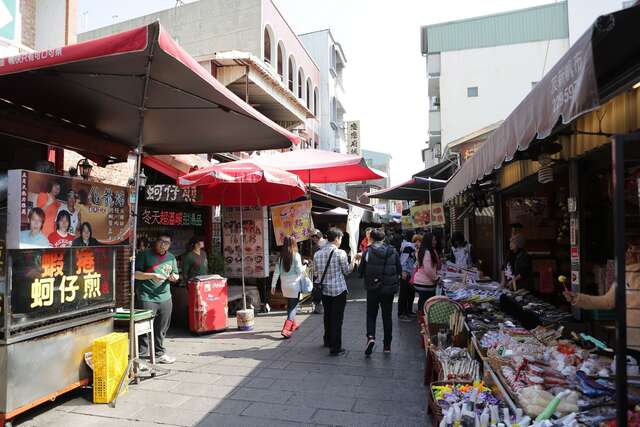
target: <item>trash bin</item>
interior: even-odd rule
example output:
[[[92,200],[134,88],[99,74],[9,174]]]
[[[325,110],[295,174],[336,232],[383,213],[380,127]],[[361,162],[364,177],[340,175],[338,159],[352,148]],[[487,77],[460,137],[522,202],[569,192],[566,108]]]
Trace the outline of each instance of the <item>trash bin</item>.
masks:
[[[228,325],[228,298],[227,279],[217,275],[206,275],[204,276],[198,276],[190,280],[187,286],[188,294],[188,320],[190,332],[201,333],[221,331],[227,329]]]

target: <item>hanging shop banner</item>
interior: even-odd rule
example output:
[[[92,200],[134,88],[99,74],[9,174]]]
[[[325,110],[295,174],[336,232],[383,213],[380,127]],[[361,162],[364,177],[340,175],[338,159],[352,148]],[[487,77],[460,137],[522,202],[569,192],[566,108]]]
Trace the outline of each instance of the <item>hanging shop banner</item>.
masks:
[[[445,217],[442,203],[432,203],[432,211],[429,204],[414,206],[410,208],[410,216],[414,227],[441,226],[445,224]]]
[[[177,226],[200,227],[204,225],[204,216],[202,212],[194,211],[171,209],[158,209],[145,207],[141,211],[140,217],[142,225],[152,226],[156,225],[167,226]]]
[[[12,267],[11,280],[11,309],[16,321],[26,321],[78,311],[113,302],[115,274],[114,263],[115,248],[103,247],[77,248],[10,251]]]
[[[271,213],[274,232],[277,246],[282,246],[285,237],[293,237],[299,242],[309,239],[314,230],[314,227],[311,215],[312,200],[303,201],[276,206],[271,207]]]
[[[130,205],[127,188],[88,181],[80,178],[74,178],[23,170],[9,170],[8,177],[7,249],[33,249],[53,247],[91,246],[125,244],[128,237]]]
[[[261,278],[269,276],[268,251],[268,207],[222,207],[223,253],[225,265],[225,276],[232,278],[239,278],[242,274],[242,243],[240,229],[242,225],[244,235],[244,269],[245,277]],[[240,209],[243,209],[242,216],[242,224],[240,218]]]
[[[407,216],[402,216],[401,219],[402,228],[407,229],[414,228],[413,222],[412,221],[412,217],[409,215],[405,215]]]
[[[182,188],[176,185],[160,184],[155,185],[146,185],[144,189],[145,199],[148,201],[159,202],[195,203],[200,201],[201,195],[197,187]]]

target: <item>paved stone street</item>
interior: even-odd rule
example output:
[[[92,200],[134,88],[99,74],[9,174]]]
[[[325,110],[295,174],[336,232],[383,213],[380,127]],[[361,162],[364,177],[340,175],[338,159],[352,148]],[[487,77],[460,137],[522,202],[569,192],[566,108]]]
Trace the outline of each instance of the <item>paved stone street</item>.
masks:
[[[79,391],[18,419],[15,424],[27,426],[147,426],[151,425],[204,426],[374,425],[403,426],[424,426],[430,424],[425,413],[426,395],[422,380],[423,362],[415,323],[394,323],[394,338],[391,356],[382,354],[382,324],[378,322],[378,346],[370,359],[364,358],[365,310],[361,281],[351,281],[350,300],[346,309],[344,329],[344,345],[348,354],[336,358],[330,357],[322,345],[322,315],[299,314],[302,325],[291,340],[283,340],[279,333],[285,316],[281,312],[257,317],[254,332],[239,332],[235,330],[235,318],[231,323],[229,332],[198,337],[172,330],[167,349],[178,359],[167,376],[148,380],[130,388],[129,392],[119,400],[117,408],[91,404],[91,389]]]

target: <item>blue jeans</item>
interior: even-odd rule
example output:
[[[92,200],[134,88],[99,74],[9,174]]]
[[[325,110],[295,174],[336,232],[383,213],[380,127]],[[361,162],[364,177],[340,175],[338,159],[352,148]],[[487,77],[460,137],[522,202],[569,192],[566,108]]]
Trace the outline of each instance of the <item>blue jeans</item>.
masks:
[[[293,321],[295,320],[296,315],[299,302],[299,294],[298,297],[294,298],[287,298],[287,319]]]

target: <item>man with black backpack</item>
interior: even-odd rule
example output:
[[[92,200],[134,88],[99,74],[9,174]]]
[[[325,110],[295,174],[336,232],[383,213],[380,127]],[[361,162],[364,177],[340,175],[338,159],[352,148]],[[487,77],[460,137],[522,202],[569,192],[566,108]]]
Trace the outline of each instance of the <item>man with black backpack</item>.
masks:
[[[391,353],[392,327],[392,312],[394,295],[398,290],[401,271],[400,259],[396,249],[384,242],[385,234],[381,229],[375,229],[370,234],[372,242],[363,256],[359,271],[364,276],[365,288],[367,292],[367,343],[365,353],[367,357],[371,355],[375,346],[375,336],[378,311],[381,307],[384,333],[384,354]]]

